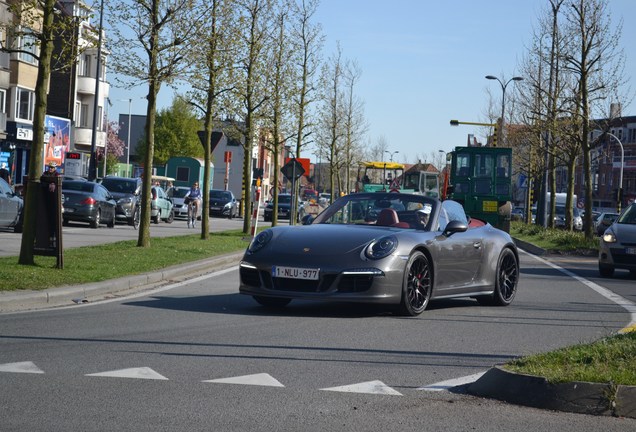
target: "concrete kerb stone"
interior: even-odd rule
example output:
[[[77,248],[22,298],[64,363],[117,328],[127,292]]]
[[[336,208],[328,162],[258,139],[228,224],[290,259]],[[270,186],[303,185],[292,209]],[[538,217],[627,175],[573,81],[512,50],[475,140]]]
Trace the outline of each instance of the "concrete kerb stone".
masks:
[[[30,290],[6,292],[0,292],[0,312],[11,312],[46,308],[60,306],[64,306],[127,294],[132,292],[146,290],[173,280],[182,280],[225,268],[238,264],[243,254],[241,251],[185,264],[168,267],[143,274],[127,276],[115,279],[82,285],[66,286],[41,290]]]
[[[520,374],[506,370],[499,366],[495,366],[466,388],[467,393],[477,396],[492,398],[514,404],[552,410],[585,414],[636,418],[636,386],[614,385],[607,383],[572,382],[551,384],[543,377]]]

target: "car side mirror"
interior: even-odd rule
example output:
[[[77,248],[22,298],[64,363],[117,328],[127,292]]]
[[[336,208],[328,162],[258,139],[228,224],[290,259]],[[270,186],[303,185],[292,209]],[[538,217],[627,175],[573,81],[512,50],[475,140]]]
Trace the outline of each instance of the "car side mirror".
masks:
[[[468,227],[468,225],[458,220],[453,220],[448,223],[445,229],[443,234],[447,237],[448,237],[453,234],[459,232],[463,232],[467,231]]]

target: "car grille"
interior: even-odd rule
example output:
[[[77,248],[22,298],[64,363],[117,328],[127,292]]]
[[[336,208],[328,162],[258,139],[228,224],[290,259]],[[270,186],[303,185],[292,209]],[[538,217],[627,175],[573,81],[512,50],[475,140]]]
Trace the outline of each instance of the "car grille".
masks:
[[[260,287],[261,286],[259,275],[257,270],[255,269],[240,267],[240,277],[243,283],[250,286],[255,287]]]
[[[338,291],[345,293],[362,292],[366,291],[370,289],[373,281],[373,276],[367,275],[346,275],[341,278],[338,284]]]
[[[610,250],[613,260],[615,264],[628,265],[632,265],[636,266],[636,255],[626,254],[624,248],[612,248]]]

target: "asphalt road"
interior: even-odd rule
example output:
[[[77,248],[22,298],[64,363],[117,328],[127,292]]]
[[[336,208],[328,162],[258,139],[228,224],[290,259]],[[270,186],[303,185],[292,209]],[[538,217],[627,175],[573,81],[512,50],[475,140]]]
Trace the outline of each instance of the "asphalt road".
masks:
[[[446,388],[443,382],[477,374],[511,358],[603,337],[631,323],[632,315],[604,293],[603,286],[591,280],[578,279],[546,262],[524,254],[519,292],[513,304],[507,308],[483,307],[472,300],[434,301],[426,312],[415,318],[395,316],[386,309],[356,305],[293,301],[284,311],[274,313],[260,307],[250,298],[237,294],[238,271],[234,268],[129,298],[52,310],[0,315],[0,417],[3,431],[92,431],[103,430],[168,431],[316,431],[335,430],[358,431],[469,431],[636,431],[636,420],[543,411],[431,388]],[[635,282],[628,278],[611,280],[616,288],[628,290]],[[578,263],[581,271],[594,271],[594,261]]]

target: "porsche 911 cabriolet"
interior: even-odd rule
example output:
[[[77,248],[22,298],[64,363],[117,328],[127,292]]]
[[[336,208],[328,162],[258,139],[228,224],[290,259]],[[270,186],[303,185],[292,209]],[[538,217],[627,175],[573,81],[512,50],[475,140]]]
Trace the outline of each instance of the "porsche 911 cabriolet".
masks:
[[[401,314],[415,316],[423,312],[431,300],[458,297],[473,297],[481,304],[505,306],[512,302],[516,294],[519,276],[519,260],[517,248],[509,234],[482,221],[468,218],[460,204],[450,200],[443,201],[419,195],[390,192],[386,193],[357,193],[341,197],[313,219],[309,215],[303,225],[272,227],[257,234],[250,243],[240,263],[240,293],[252,296],[260,304],[267,307],[284,307],[293,299],[347,301],[396,306]]]

